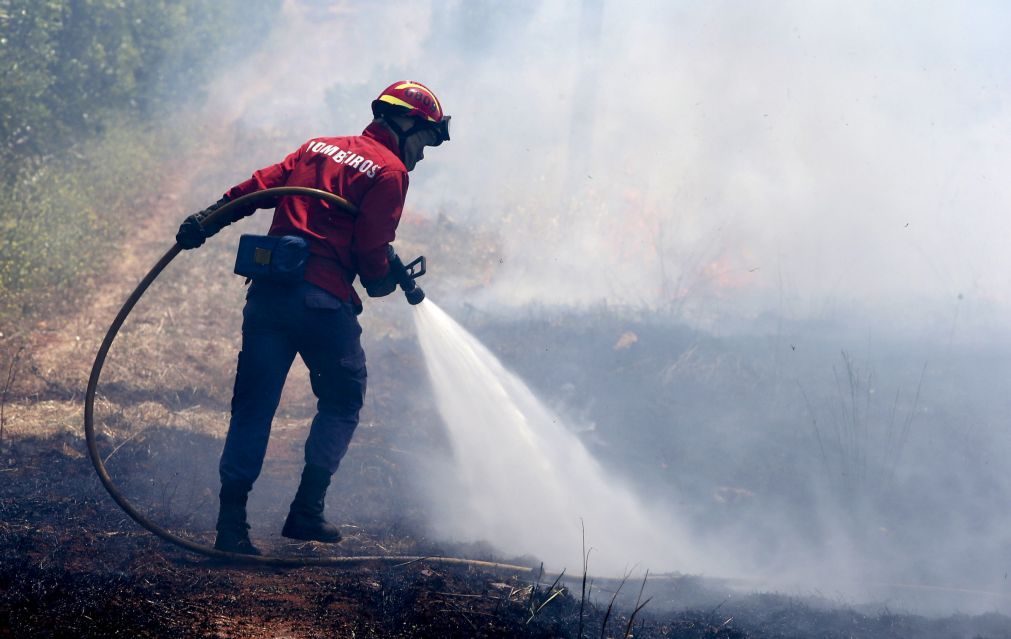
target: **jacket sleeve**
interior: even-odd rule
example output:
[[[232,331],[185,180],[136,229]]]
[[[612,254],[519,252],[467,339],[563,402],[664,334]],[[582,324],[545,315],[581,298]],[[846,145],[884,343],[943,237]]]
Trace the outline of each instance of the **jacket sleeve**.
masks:
[[[359,212],[355,222],[351,250],[356,262],[357,270],[362,280],[375,280],[385,277],[389,269],[389,262],[387,256],[387,246],[395,239],[395,232],[401,217],[408,186],[408,177],[406,172],[400,171],[383,172],[377,179],[377,183],[365,194],[359,206]]]
[[[228,190],[224,195],[229,200],[233,200],[248,194],[269,188],[284,186],[295,165],[302,155],[304,150],[312,142],[310,141],[288,155],[282,162],[262,168],[254,172],[250,178]],[[257,204],[255,208],[274,208],[278,202],[265,200]],[[256,210],[251,208],[247,211],[243,211],[241,217],[252,214]]]

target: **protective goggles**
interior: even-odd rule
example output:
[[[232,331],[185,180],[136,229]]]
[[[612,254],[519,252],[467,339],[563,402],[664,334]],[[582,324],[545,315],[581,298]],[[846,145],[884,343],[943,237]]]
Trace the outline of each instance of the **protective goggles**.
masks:
[[[424,144],[427,146],[438,146],[450,139],[449,130],[449,124],[451,116],[443,116],[442,121],[435,123],[418,118],[413,126],[405,130],[388,120],[394,130],[398,132],[402,146],[407,138],[413,135],[419,134],[425,136]]]
[[[445,114],[440,122],[433,124],[432,127],[436,135],[436,141],[430,146],[437,146],[444,142],[450,140],[449,128],[451,116]]]

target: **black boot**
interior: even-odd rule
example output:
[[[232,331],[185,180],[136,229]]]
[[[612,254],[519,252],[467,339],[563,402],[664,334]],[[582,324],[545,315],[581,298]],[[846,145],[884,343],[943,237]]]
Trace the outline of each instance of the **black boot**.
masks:
[[[260,551],[252,545],[248,535],[249,526],[246,517],[246,506],[248,494],[251,486],[243,482],[237,482],[225,481],[222,485],[219,495],[220,501],[220,509],[216,527],[217,535],[214,548],[226,552],[257,556],[261,555]]]
[[[323,516],[325,494],[330,482],[331,474],[327,469],[307,464],[302,472],[301,481],[282,530],[282,536],[292,539],[333,543],[339,542],[342,538],[338,527],[326,521]]]

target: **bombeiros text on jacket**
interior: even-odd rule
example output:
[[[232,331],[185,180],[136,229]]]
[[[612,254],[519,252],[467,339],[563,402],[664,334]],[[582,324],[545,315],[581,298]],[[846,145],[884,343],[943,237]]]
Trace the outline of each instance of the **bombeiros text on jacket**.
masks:
[[[329,156],[333,161],[356,169],[370,178],[375,178],[377,174],[383,167],[374,163],[374,162],[352,152],[346,151],[341,149],[336,145],[320,141],[310,141],[307,146],[307,151],[321,154]]]

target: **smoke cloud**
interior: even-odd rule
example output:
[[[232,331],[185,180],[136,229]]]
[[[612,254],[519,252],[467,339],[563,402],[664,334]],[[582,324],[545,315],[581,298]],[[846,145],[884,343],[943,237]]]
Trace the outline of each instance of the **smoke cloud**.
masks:
[[[747,503],[755,449],[782,463],[783,483],[811,488],[744,508],[737,521],[724,521],[718,539],[747,569],[825,589],[845,580],[847,596],[873,591],[869,584],[932,579],[991,594],[951,606],[1009,609],[1005,572],[1010,561],[1005,506],[1011,487],[1003,471],[1011,445],[1006,433],[1011,254],[1004,245],[1011,232],[1011,182],[1003,178],[1011,161],[1008,78],[1011,9],[1005,3],[839,2],[668,3],[611,1],[318,3],[288,1],[273,33],[255,57],[224,71],[208,104],[225,120],[280,133],[292,147],[315,135],[356,133],[370,120],[368,101],[394,79],[414,79],[432,86],[453,118],[452,142],[430,151],[413,175],[406,219],[447,219],[499,238],[503,259],[489,284],[463,298],[438,301],[451,311],[466,304],[506,318],[530,308],[629,309],[721,339],[763,381],[724,387],[712,402],[682,415],[684,421],[722,426],[685,433],[641,418],[641,397],[612,397],[629,418],[622,427],[653,435],[661,426],[739,464],[718,497]],[[840,477],[861,468],[888,468],[888,495],[868,499],[848,493]],[[674,361],[663,373],[685,387],[699,378],[677,376],[706,350],[674,340],[658,344]],[[895,514],[887,527],[868,512]],[[681,397],[673,381],[658,392]],[[534,389],[558,401],[557,388]],[[688,521],[701,535],[715,529]]]
[[[701,314],[781,312],[803,317],[850,308],[895,313],[909,303],[951,309],[959,295],[980,314],[1011,302],[1010,259],[1000,245],[1011,224],[1003,214],[1011,189],[999,176],[1008,159],[1007,83],[1000,65],[1007,39],[1006,6],[979,2],[968,8],[946,4],[776,3],[684,5],[593,1],[579,3],[384,3],[381,7],[288,2],[283,21],[255,58],[223,76],[211,105],[255,125],[359,128],[369,119],[367,101],[392,78],[412,76],[436,88],[454,118],[453,144],[433,152],[416,175],[411,201],[421,215],[437,210],[499,229],[508,244],[507,260],[486,300],[519,304],[549,301],[691,307]],[[571,280],[592,267],[602,276]]]

